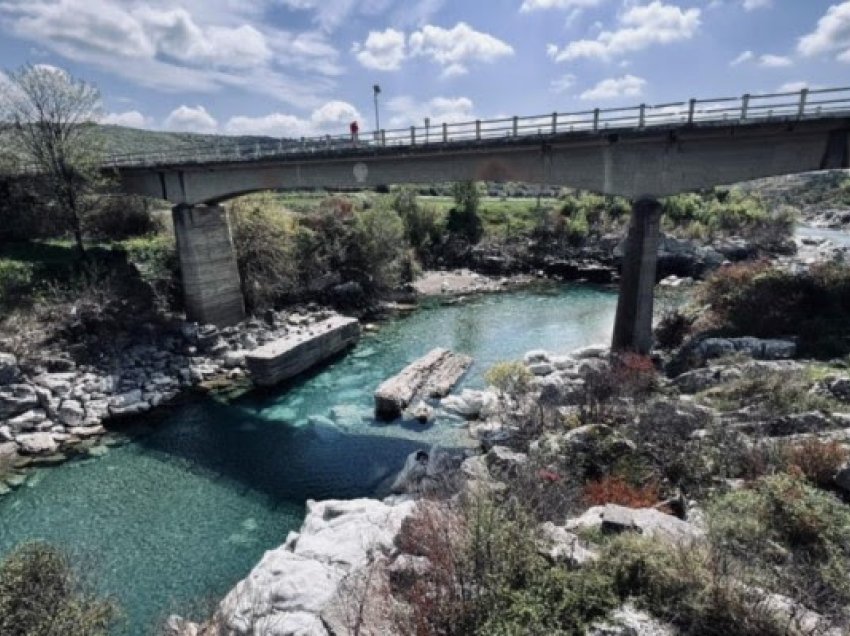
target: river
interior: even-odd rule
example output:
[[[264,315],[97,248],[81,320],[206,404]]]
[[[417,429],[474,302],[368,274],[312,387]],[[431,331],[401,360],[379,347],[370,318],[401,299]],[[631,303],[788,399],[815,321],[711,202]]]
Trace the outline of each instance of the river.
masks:
[[[474,355],[475,362],[462,384],[481,387],[483,372],[497,360],[518,358],[527,350],[541,348],[563,352],[585,345],[609,340],[617,297],[612,290],[587,286],[567,285],[480,297],[453,306],[433,302],[403,318],[389,321],[376,334],[366,334],[353,350],[306,378],[267,394],[251,394],[231,403],[201,398],[168,410],[129,443],[112,449],[105,455],[38,470],[23,487],[0,500],[0,555],[25,540],[45,540],[66,549],[98,592],[114,596],[125,612],[123,633],[149,634],[167,614],[203,612],[251,569],[265,551],[282,543],[289,531],[300,527],[306,499],[349,498],[379,493],[411,451],[437,443],[450,446],[469,444],[465,429],[455,421],[439,421],[429,426],[378,423],[371,418],[372,394],[378,383],[437,345]]]

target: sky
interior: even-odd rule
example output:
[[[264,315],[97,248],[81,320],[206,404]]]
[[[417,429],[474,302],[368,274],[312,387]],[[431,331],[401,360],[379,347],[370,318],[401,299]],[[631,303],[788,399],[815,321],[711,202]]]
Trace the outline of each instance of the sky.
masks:
[[[98,86],[103,96],[103,122],[159,130],[294,137],[345,133],[351,120],[359,120],[361,132],[375,129],[374,84],[380,84],[379,115],[382,129],[436,123],[656,103],[767,92],[850,85],[850,1],[835,0],[0,0],[0,60],[7,71],[28,63],[55,66]]]

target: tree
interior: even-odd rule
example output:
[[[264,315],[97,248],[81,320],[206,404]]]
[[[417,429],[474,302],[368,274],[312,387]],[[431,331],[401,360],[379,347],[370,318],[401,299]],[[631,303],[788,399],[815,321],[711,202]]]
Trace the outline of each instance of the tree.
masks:
[[[483,235],[483,227],[478,212],[480,197],[476,182],[469,181],[455,183],[452,190],[456,205],[449,213],[447,221],[447,229],[450,233],[462,236],[472,243],[477,243]]]
[[[43,65],[27,65],[14,72],[9,72],[0,97],[0,112],[9,126],[13,148],[20,156],[22,163],[38,173],[48,203],[55,207],[63,224],[74,236],[81,258],[86,257],[83,241],[83,219],[97,202],[95,194],[104,188],[105,180],[101,175],[102,151],[94,124],[98,117],[100,108],[100,93],[94,85],[72,78],[66,71]]]

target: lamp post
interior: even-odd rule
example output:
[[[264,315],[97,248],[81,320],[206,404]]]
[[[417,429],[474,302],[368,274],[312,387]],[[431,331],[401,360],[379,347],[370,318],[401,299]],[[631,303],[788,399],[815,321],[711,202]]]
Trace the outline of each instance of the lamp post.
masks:
[[[426,117],[425,116],[424,121],[424,122],[426,130],[426,144],[429,143],[429,136],[430,122],[430,118]]]
[[[376,132],[380,132],[380,121],[379,116],[378,97],[381,92],[381,88],[378,84],[374,84],[373,87],[374,98],[376,127],[375,128]]]

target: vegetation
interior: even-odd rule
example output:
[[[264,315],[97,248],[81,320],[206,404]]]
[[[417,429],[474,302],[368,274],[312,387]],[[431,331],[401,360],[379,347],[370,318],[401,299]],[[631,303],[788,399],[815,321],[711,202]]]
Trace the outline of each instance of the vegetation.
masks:
[[[850,266],[840,263],[828,263],[815,265],[802,272],[791,272],[773,267],[766,263],[750,263],[725,267],[717,271],[707,282],[701,292],[701,302],[710,305],[711,313],[702,320],[703,326],[714,326],[731,335],[746,335],[764,338],[797,336],[801,354],[819,357],[835,357],[850,352]]]
[[[96,194],[105,187],[100,172],[102,161],[101,149],[94,134],[93,122],[97,119],[100,96],[95,86],[73,78],[65,72],[48,66],[27,66],[7,74],[8,85],[4,91],[0,111],[3,119],[11,123],[12,142],[21,154],[23,162],[35,166],[40,175],[39,183],[52,205],[60,212],[58,219],[73,235],[80,254],[84,254],[84,219],[91,209]]]
[[[66,556],[51,546],[39,543],[31,543],[19,546],[0,563],[0,632],[6,636],[96,636],[108,634],[118,619],[118,607],[111,601],[99,598],[87,592],[82,586]]]

